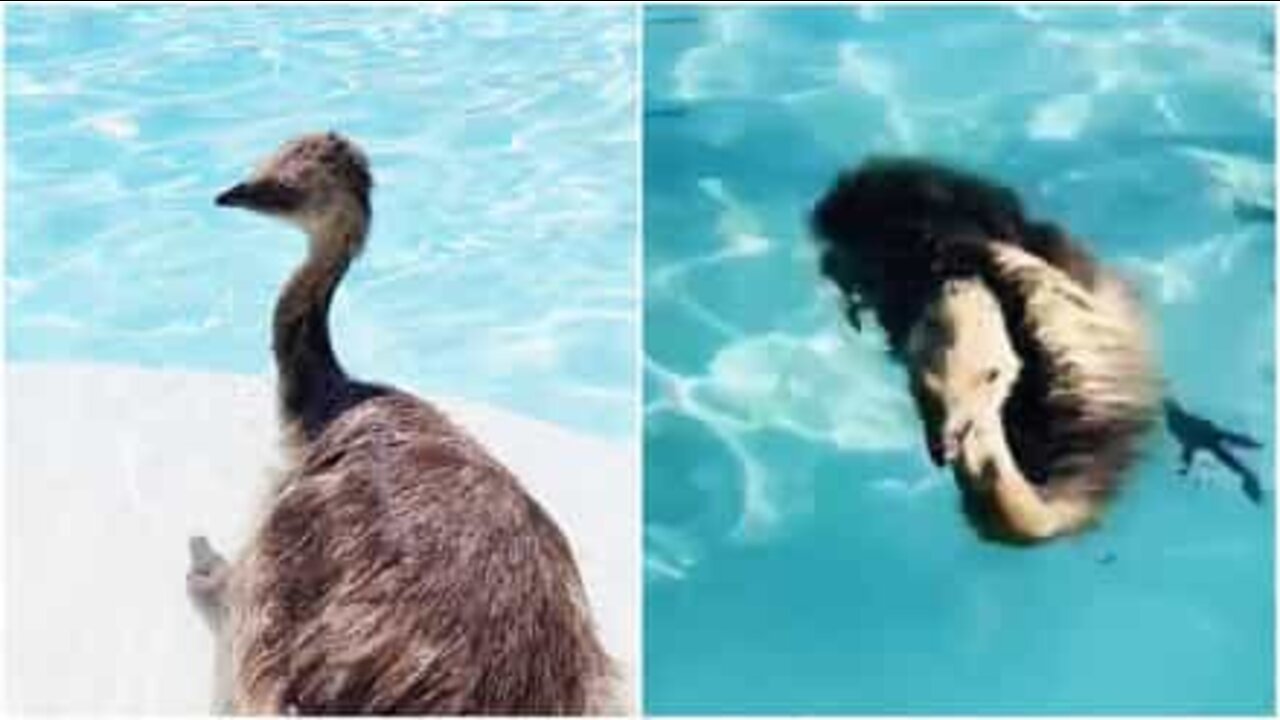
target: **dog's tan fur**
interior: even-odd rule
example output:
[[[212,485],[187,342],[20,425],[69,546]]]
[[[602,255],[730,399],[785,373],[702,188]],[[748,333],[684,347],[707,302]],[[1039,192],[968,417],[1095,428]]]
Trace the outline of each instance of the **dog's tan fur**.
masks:
[[[987,414],[997,414],[1011,393],[1022,365],[1006,329],[998,301],[977,278],[947,280],[941,286],[938,299],[927,306],[919,321],[909,332],[906,351],[912,389],[926,432],[926,443],[939,462],[952,462],[959,451],[959,441],[977,419]]]
[[[912,375],[934,373],[927,386],[948,389],[934,396],[941,402],[972,421],[952,465],[970,500],[989,505],[990,519],[1002,526],[992,532],[1018,540],[1037,541],[1077,531],[1095,520],[1109,496],[1113,479],[1090,476],[1089,465],[1070,452],[1054,459],[1052,477],[1030,479],[1025,476],[1011,449],[1001,410],[1008,393],[993,393],[971,381],[974,375],[992,366],[1009,367],[1010,338],[995,329],[1007,327],[1000,303],[982,280],[948,281],[963,284],[963,291],[943,291],[912,330],[912,358],[946,355],[947,363],[922,364]],[[1146,326],[1134,297],[1119,279],[1103,275],[1091,293],[1056,267],[1011,244],[991,243],[985,248],[989,255],[989,275],[1017,298],[1029,341],[1037,346],[1049,383],[1048,402],[1070,409],[1074,422],[1100,427],[1119,422],[1127,424],[1148,422],[1157,411],[1161,392]],[[946,332],[938,332],[938,318],[946,318]]]

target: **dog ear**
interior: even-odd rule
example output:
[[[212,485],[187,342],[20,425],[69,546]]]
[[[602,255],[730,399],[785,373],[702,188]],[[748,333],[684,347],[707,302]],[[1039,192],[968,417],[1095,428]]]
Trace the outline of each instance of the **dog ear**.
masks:
[[[820,273],[835,285],[843,302],[843,310],[846,320],[857,332],[863,330],[861,312],[868,308],[859,291],[859,285],[855,275],[855,267],[850,264],[842,251],[834,247],[827,247],[820,256]]]
[[[844,310],[846,319],[856,332],[861,332],[863,328],[862,323],[862,312],[866,306],[858,296],[849,294],[845,296],[846,304]]]

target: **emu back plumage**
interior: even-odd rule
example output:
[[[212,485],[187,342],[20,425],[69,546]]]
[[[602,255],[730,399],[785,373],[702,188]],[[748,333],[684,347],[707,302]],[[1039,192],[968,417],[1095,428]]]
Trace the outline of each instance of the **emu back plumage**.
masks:
[[[283,482],[237,576],[232,638],[239,708],[267,712],[413,714],[556,714],[589,712],[611,670],[609,658],[596,639],[583,587],[568,544],[554,522],[499,463],[434,408],[410,396],[394,392],[365,401],[338,417],[304,452],[299,465]]]

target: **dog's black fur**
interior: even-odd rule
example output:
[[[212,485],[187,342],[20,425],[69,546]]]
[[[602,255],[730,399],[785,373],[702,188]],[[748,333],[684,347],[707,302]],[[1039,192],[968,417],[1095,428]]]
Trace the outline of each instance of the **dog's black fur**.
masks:
[[[1052,375],[1045,348],[1033,341],[1018,290],[994,273],[984,259],[983,246],[998,242],[1016,245],[1060,269],[1088,290],[1095,290],[1103,271],[1093,257],[1056,225],[1028,217],[1014,191],[970,174],[923,160],[908,158],[874,158],[841,176],[813,210],[810,223],[821,247],[821,271],[849,297],[849,321],[859,329],[861,311],[869,310],[886,332],[892,356],[903,362],[910,330],[947,279],[976,277],[984,281],[1000,302],[1014,347],[1024,365],[1004,410],[1004,423],[1013,454],[1027,479],[1052,491],[1080,491],[1104,500],[1115,488],[1120,473],[1136,459],[1138,440],[1151,424],[1146,415],[1090,417],[1081,409],[1090,399],[1074,397],[1051,399]],[[966,495],[964,507],[971,521],[988,536],[1001,536],[983,504]]]
[[[843,173],[811,213],[813,231],[823,243],[822,272],[850,298],[852,315],[869,308],[887,333],[892,352],[900,357],[909,330],[944,279],[981,274],[982,266],[976,259],[975,246],[995,241],[1017,245],[1066,272],[1087,288],[1093,289],[1098,273],[1097,263],[1054,224],[1027,218],[1015,192],[975,176],[925,160],[910,158],[872,158],[853,171]],[[850,322],[860,328],[860,318],[853,316]]]

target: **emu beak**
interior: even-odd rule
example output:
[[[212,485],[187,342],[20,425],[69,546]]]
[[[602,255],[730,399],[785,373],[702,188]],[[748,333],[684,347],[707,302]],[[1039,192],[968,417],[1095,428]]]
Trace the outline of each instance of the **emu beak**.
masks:
[[[223,207],[235,207],[247,205],[252,194],[249,183],[239,183],[218,194],[215,200],[215,205]]]
[[[223,207],[238,207],[269,212],[286,212],[297,208],[302,198],[302,192],[271,179],[258,179],[239,183],[219,194],[215,199],[215,205]]]

